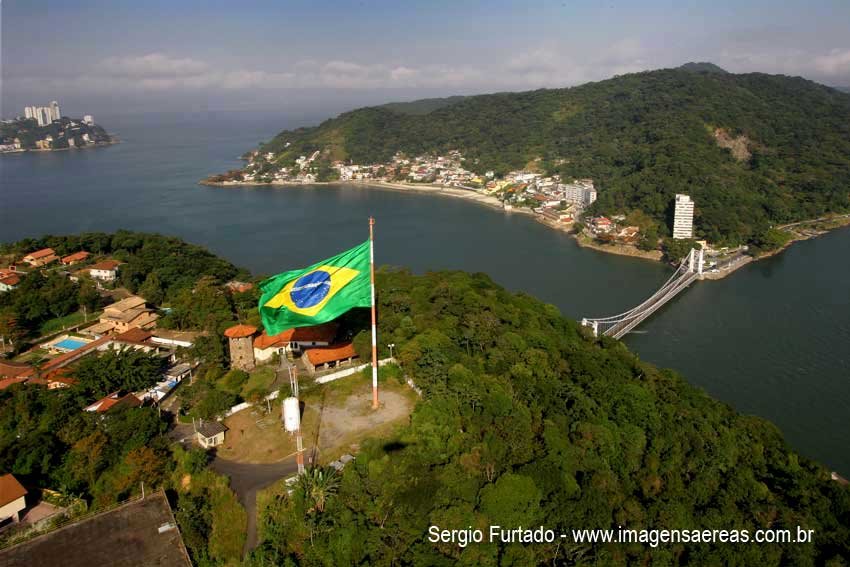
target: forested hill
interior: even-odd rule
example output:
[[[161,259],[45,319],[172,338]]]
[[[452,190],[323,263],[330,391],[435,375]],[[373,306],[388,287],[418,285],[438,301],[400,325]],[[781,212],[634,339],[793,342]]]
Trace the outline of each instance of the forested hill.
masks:
[[[600,190],[597,210],[610,213],[640,208],[666,227],[673,194],[686,191],[696,200],[696,233],[718,242],[748,241],[774,224],[815,217],[829,211],[850,211],[850,95],[801,78],[761,74],[731,74],[704,62],[683,68],[637,73],[572,88],[472,96],[421,105],[369,107],[345,113],[318,126],[282,132],[260,149],[277,154],[281,164],[320,149],[325,160],[345,159],[360,164],[386,162],[396,151],[417,154],[459,149],[467,158],[466,167],[481,173],[491,169],[500,174],[527,166],[569,177],[592,177]]]
[[[269,508],[262,521],[262,540],[250,565],[796,565],[847,565],[850,560],[850,489],[831,479],[827,469],[795,454],[770,422],[739,414],[691,386],[674,373],[643,362],[616,340],[592,338],[578,323],[564,318],[554,308],[522,294],[511,294],[480,274],[445,272],[414,276],[407,272],[381,270],[377,276],[380,346],[393,342],[405,375],[413,379],[423,392],[408,425],[396,437],[369,441],[345,470],[337,494],[330,493],[317,510],[314,494],[298,491]],[[431,543],[427,539],[432,524],[442,529],[546,527],[563,534],[572,529],[746,529],[754,539],[756,529],[814,529],[813,544],[718,543],[642,545],[590,545],[560,539],[548,544],[481,544],[462,548],[456,543]],[[367,356],[369,325],[355,341]]]

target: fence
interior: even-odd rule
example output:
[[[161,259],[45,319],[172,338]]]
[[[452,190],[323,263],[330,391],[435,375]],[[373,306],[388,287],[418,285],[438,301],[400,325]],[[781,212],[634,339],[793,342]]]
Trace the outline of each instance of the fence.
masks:
[[[367,363],[324,375],[314,379],[317,384],[325,384],[345,377],[350,376],[370,367],[372,363]],[[254,405],[249,402],[243,402],[233,406],[222,415],[224,419],[238,412],[249,408]],[[262,401],[270,401],[279,398],[280,391],[276,390],[265,397]],[[379,361],[377,365],[382,366],[387,364],[396,362],[394,358],[390,357]]]

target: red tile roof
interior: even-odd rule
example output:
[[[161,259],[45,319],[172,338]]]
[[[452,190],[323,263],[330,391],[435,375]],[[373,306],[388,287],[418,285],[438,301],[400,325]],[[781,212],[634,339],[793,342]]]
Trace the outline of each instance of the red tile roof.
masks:
[[[142,343],[154,335],[150,332],[142,329],[138,327],[134,327],[114,337],[118,341],[134,343]]]
[[[6,285],[11,286],[17,286],[20,282],[20,277],[15,274],[9,274],[0,278],[0,282]]]
[[[66,264],[70,264],[76,262],[85,260],[90,254],[86,251],[80,251],[61,258],[61,263]]]
[[[253,347],[259,349],[265,349],[278,346],[283,346],[291,342],[285,338],[287,331],[270,337],[264,330],[259,336],[254,339]]]
[[[0,379],[0,390],[4,390],[8,387],[15,384],[20,383],[26,382],[28,379],[25,377],[17,376],[19,377],[12,377],[8,378]]]
[[[98,413],[104,413],[119,405],[128,405],[132,407],[136,407],[140,406],[142,402],[133,394],[127,394],[121,397],[117,391],[86,407],[84,411],[90,411]]]
[[[339,326],[335,323],[331,322],[325,324],[307,327],[299,327],[286,330],[274,336],[270,336],[264,331],[254,340],[254,348],[264,349],[276,346],[281,346],[293,342],[318,342],[331,343],[335,337]]]
[[[71,373],[71,369],[67,367],[63,367],[49,372],[46,377],[46,381],[48,384],[53,383],[57,383],[69,386],[77,384],[78,380],[70,375]]]
[[[1,507],[13,502],[22,496],[26,495],[27,491],[12,474],[5,474],[0,477],[0,507]]]
[[[112,271],[116,269],[120,264],[120,262],[113,260],[105,260],[89,266],[89,267],[85,269],[91,270],[97,270]]]
[[[338,345],[334,345],[327,347],[317,348],[306,350],[303,356],[314,366],[331,362],[336,362],[350,358],[356,357],[357,355],[352,343]]]
[[[229,328],[224,331],[224,335],[229,338],[242,338],[251,336],[257,332],[257,328],[251,325],[239,324]]]
[[[35,259],[39,259],[45,257],[52,256],[50,255],[55,255],[55,251],[51,248],[46,248],[31,253],[26,255],[25,257],[29,257]]]

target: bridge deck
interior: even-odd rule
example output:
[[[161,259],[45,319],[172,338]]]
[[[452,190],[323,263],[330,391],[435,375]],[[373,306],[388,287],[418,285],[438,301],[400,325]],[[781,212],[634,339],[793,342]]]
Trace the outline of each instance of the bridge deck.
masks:
[[[604,318],[584,319],[583,324],[593,326],[594,333],[619,339],[629,332],[702,275],[703,256],[701,251],[697,262],[694,249],[690,254],[684,258],[678,268],[668,280],[649,298],[637,306],[619,315]]]
[[[696,273],[688,273],[669,291],[653,301],[632,318],[619,322],[604,332],[605,335],[618,339],[629,332],[687,287],[700,275]]]

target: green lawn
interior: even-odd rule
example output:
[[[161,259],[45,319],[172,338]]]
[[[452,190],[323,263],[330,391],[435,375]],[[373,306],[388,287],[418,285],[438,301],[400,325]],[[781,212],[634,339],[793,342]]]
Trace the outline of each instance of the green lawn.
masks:
[[[63,317],[56,318],[46,321],[39,329],[40,336],[50,335],[61,331],[67,328],[84,322],[84,316],[82,312],[78,311]],[[100,312],[90,313],[87,318],[89,322],[96,321]]]
[[[50,353],[46,350],[38,348],[20,355],[13,360],[16,362],[21,362],[28,363],[34,359],[42,359],[46,360],[52,357],[51,356]]]
[[[273,367],[269,366],[263,366],[253,371],[248,379],[243,386],[241,391],[242,397],[247,399],[248,393],[256,389],[259,389],[267,393],[271,393],[271,387],[275,379],[275,372]]]

